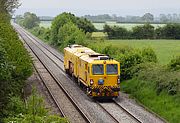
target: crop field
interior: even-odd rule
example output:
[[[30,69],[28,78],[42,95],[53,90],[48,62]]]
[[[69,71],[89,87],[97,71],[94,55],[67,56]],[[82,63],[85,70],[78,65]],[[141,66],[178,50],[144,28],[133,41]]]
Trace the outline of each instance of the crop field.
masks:
[[[111,26],[117,25],[116,26],[127,28],[126,29],[130,30],[134,27],[136,26],[140,26],[144,24],[127,23],[122,23],[110,22],[105,23]],[[104,25],[106,24],[104,23],[93,23],[96,28],[96,29],[101,30],[102,30]],[[166,24],[150,24],[156,28],[160,26],[161,27],[165,25]]]
[[[110,22],[105,23],[111,26],[117,25],[118,26],[123,27],[129,30],[130,30],[134,27],[137,26],[142,25],[144,24],[137,24],[133,23],[135,24],[131,23],[120,23]],[[51,26],[51,21],[41,21],[40,26],[43,27],[47,28]],[[104,23],[93,23],[96,29],[101,30],[102,30],[104,25],[106,24]],[[165,25],[166,24],[150,24],[153,25],[155,28],[160,26],[161,27]]]
[[[117,46],[116,47],[124,45],[129,46],[136,48],[145,48],[149,47],[154,49],[155,53],[157,54],[158,60],[160,64],[168,64],[173,57],[179,55],[180,55],[180,40],[106,40],[105,43],[110,44],[113,46]]]
[[[40,23],[40,27],[50,28],[51,24],[52,21],[41,21]]]

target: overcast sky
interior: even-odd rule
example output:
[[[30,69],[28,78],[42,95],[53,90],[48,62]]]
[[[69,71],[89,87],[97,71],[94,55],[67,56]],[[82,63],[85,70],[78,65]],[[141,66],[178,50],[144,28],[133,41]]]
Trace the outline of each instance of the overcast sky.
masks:
[[[21,14],[25,12],[25,11],[29,11],[34,12],[39,15],[50,16],[55,16],[60,13],[64,11],[72,12],[79,16],[89,14],[93,15],[102,14],[115,14],[123,16],[130,15],[142,15],[147,12],[153,13],[153,14],[157,15],[161,13],[168,14],[176,13],[180,14],[180,0],[87,0],[38,0],[20,0],[22,4],[20,8],[17,10],[16,14]]]

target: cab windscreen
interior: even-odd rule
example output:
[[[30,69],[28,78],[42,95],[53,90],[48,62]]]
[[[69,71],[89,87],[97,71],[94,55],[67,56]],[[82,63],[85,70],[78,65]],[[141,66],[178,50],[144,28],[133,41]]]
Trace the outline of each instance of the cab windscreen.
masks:
[[[104,68],[103,64],[94,64],[93,66],[92,64],[92,69],[93,75],[103,75],[104,73]]]

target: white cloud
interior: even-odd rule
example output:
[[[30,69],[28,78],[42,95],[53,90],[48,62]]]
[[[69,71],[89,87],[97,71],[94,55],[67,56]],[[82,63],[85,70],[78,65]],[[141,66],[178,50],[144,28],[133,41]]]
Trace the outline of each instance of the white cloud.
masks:
[[[157,14],[164,12],[162,13],[174,12],[178,13],[180,9],[180,0],[21,0],[22,5],[17,12],[18,13],[28,9],[28,10],[41,14],[46,15],[46,13],[50,13],[49,11],[55,15],[63,11],[68,11],[73,12],[79,14],[93,14],[108,13],[112,13],[120,15],[123,15],[142,14],[146,12],[151,12]]]
[[[97,9],[127,9],[142,8],[140,9],[149,8],[179,8],[180,4],[180,0],[87,0],[89,1],[85,0],[21,0],[22,4],[22,8],[74,8],[72,9],[79,8]]]

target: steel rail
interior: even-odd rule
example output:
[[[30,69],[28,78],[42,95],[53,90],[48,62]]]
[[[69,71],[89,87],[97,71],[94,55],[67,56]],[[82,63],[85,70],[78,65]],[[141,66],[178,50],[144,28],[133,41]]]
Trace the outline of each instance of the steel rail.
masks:
[[[105,112],[112,118],[113,121],[114,119],[114,122],[119,123],[119,121],[109,112],[97,101],[96,102],[104,111]]]
[[[142,121],[129,112],[129,111],[119,104],[114,100],[113,99],[113,103],[124,111],[127,113],[125,114],[127,114],[135,120],[140,123],[142,123]]]

